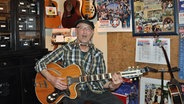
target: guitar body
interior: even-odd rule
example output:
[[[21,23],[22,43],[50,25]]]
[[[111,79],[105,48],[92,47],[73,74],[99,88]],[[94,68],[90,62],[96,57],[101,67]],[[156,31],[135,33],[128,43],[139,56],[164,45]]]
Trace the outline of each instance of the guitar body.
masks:
[[[77,85],[80,83],[85,83],[95,81],[103,80],[112,78],[112,74],[111,73],[107,73],[91,75],[83,75],[82,71],[80,69],[78,65],[73,64],[65,68],[63,68],[57,64],[55,63],[51,63],[47,65],[48,70],[50,74],[56,77],[65,78],[66,78],[66,82],[68,86],[68,89],[62,91],[53,87],[53,85],[49,82],[45,78],[41,73],[37,73],[35,79],[35,89],[36,95],[39,101],[43,104],[55,104],[60,103],[61,100],[65,97],[72,99],[74,99],[79,96]],[[137,77],[142,74],[147,71],[145,70],[141,70],[139,69],[135,70],[132,68],[129,69],[129,70],[122,72],[117,72],[124,78],[133,78]]]
[[[168,85],[169,94],[170,94],[172,102],[174,102],[171,104],[183,104],[183,103],[180,91],[178,87],[179,85],[173,83],[177,83],[175,82],[170,82],[166,85]]]
[[[82,0],[81,14],[83,18],[91,20],[89,19],[93,19],[96,15],[96,9],[95,4],[95,0]]]
[[[52,16],[48,15],[47,16],[45,12],[45,27],[48,28],[58,28],[61,24],[61,19],[59,15],[58,14],[53,16],[52,14]],[[52,8],[52,6],[56,7],[56,12],[58,10],[57,7],[58,7],[56,2],[54,1],[49,0],[45,0],[45,7],[47,7],[51,6]]]
[[[80,1],[76,0],[66,0],[64,3],[64,12],[62,18],[62,26],[65,28],[71,28],[75,27],[75,22],[81,19],[82,18],[80,14],[79,7],[80,9]]]
[[[35,87],[36,95],[39,100],[42,104],[55,104],[59,102],[64,97],[69,97],[71,99],[75,99],[77,97],[77,93],[76,89],[77,83],[74,83],[69,86],[69,91],[70,91],[68,95],[67,96],[67,92],[65,93],[64,91],[62,94],[61,90],[58,94],[57,92],[57,90],[52,86],[50,82],[46,81],[48,80],[44,78],[41,74],[42,73],[37,73],[35,80]],[[47,67],[50,69],[48,71],[53,75],[58,77],[65,78],[69,76],[75,77],[79,77],[82,74],[78,66],[76,65],[71,65],[65,68],[63,68],[58,65],[54,63],[51,63],[50,65],[49,63]],[[58,96],[52,96],[52,94],[56,94],[54,93],[57,93],[56,95]],[[49,99],[49,97],[52,97],[54,100]]]

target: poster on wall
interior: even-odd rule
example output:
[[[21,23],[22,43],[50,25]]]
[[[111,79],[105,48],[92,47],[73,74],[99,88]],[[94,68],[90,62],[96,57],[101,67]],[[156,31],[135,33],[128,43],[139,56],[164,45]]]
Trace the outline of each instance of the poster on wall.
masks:
[[[178,28],[177,23],[178,23],[177,4],[177,0],[134,0],[132,7],[133,12],[132,17],[134,17],[132,20],[133,28],[133,32],[132,32],[134,36],[150,36],[154,35],[155,32],[159,33],[159,35],[177,35],[178,33]]]
[[[183,64],[184,56],[184,0],[179,0],[179,15],[178,13],[179,17],[179,64],[178,65],[180,69],[179,73],[179,77],[180,79],[184,79],[184,62]]]
[[[184,12],[184,0],[180,0],[179,3],[179,12]]]
[[[131,0],[97,0],[97,18],[98,32],[127,32],[132,31],[132,27],[131,18],[132,17],[131,12]]]
[[[157,64],[166,64],[166,62],[164,54],[161,47],[160,48],[160,44],[164,47],[167,53],[167,54],[170,61],[170,39],[168,38],[160,38],[161,43],[157,43],[154,38],[137,38],[136,41],[136,54],[135,61],[138,62],[148,63]]]
[[[152,78],[141,77],[140,82],[140,102],[139,104],[172,104],[171,101],[171,97],[170,99],[169,92],[167,86],[166,87],[167,82],[169,82],[168,80],[164,80],[163,83],[164,84],[163,87],[163,94],[161,94],[161,81],[160,79],[156,79]],[[161,95],[164,95],[162,96],[164,101],[162,102],[164,103],[161,103]]]

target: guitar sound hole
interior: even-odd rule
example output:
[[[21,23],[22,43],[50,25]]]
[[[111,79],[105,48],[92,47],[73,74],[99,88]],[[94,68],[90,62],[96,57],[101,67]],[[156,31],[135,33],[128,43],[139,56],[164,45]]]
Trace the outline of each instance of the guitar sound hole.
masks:
[[[56,7],[54,3],[51,4],[53,5],[51,6]]]

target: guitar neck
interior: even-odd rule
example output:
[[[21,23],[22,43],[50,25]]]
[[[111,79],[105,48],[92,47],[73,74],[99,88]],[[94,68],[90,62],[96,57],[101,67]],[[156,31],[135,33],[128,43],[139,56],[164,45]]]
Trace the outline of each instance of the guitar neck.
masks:
[[[68,76],[67,79],[69,85],[71,85],[73,83],[83,83],[102,80],[108,79],[112,79],[112,73],[107,73],[105,74],[90,75],[89,75],[77,77],[72,77]],[[121,77],[130,79],[131,78],[139,77],[141,75],[145,72],[146,72],[145,68],[144,70],[136,70],[121,72],[116,73],[121,75]]]

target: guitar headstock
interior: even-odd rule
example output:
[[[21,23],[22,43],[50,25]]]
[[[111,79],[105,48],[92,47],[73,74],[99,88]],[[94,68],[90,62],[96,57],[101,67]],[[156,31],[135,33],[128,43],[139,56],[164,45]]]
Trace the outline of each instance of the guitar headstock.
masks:
[[[120,73],[123,78],[127,78],[130,79],[139,77],[145,73],[149,71],[145,68],[139,68],[137,65],[136,69],[133,65],[133,67],[127,67],[129,68],[124,71],[120,72]]]

